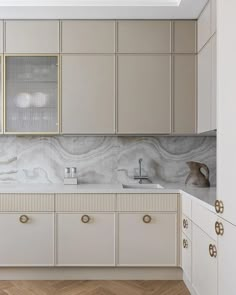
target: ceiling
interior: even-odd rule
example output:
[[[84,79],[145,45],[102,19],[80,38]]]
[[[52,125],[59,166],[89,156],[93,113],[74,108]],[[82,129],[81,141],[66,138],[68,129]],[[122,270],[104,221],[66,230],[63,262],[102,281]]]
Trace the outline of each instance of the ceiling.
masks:
[[[0,0],[0,19],[197,19],[208,0],[38,0]]]

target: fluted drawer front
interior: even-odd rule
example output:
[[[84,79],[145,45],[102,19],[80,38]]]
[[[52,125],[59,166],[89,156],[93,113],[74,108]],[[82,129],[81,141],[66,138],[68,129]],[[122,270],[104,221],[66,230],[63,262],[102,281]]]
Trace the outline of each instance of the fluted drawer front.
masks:
[[[0,194],[0,211],[3,212],[20,212],[24,211],[31,212],[49,212],[54,211],[54,195],[52,194],[28,194],[18,193],[13,194],[9,193],[11,194]]]
[[[93,212],[100,211],[114,211],[115,209],[115,194],[58,194],[57,193],[55,203],[56,201],[56,211],[64,212],[67,211],[75,212],[78,211],[95,211]]]
[[[177,211],[177,194],[119,194],[117,197],[117,210],[120,211],[169,211],[167,212],[173,211]]]

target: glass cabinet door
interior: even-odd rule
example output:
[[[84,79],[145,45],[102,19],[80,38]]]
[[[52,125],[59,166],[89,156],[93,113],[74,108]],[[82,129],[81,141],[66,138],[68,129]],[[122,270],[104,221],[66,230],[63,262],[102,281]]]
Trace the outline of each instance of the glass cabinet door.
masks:
[[[59,110],[58,89],[58,56],[6,56],[5,63],[5,132],[16,133],[55,133],[59,132],[58,115]]]

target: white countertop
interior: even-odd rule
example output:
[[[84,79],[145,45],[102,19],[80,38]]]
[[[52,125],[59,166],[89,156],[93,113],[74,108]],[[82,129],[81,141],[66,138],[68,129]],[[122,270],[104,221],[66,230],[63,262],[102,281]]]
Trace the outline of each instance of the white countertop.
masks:
[[[52,184],[0,184],[0,193],[30,193],[34,194],[39,193],[58,193],[56,194],[65,193],[117,193],[121,194],[124,193],[167,193],[165,194],[185,193],[191,198],[196,199],[209,209],[214,211],[214,205],[216,198],[216,187],[206,188],[199,188],[191,187],[183,185],[176,183],[163,183],[157,182],[163,186],[163,188],[157,189],[124,189],[121,184],[84,184],[74,185]]]

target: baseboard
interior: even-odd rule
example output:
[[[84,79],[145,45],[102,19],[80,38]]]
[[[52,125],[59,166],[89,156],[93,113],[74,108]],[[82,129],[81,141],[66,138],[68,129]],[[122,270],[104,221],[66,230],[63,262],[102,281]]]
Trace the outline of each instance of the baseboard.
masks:
[[[85,267],[81,268],[75,267],[62,267],[58,268],[54,267],[30,268],[23,267],[13,268],[5,267],[7,268],[0,268],[0,280],[183,280],[183,273],[181,268],[174,267],[168,268],[161,267],[157,268],[149,268],[143,267],[139,268],[131,267],[123,267],[115,268],[109,267],[105,268],[97,267]]]
[[[193,288],[191,283],[185,275],[183,272],[183,280],[191,295],[198,295]]]

